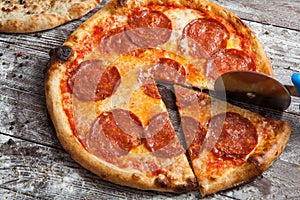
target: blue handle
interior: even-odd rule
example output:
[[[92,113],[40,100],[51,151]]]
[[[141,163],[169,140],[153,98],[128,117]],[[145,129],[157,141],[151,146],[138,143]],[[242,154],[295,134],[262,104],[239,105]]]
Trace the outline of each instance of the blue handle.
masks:
[[[300,73],[295,73],[291,76],[293,77],[291,78],[293,83],[295,86],[297,90],[299,95],[300,95]]]

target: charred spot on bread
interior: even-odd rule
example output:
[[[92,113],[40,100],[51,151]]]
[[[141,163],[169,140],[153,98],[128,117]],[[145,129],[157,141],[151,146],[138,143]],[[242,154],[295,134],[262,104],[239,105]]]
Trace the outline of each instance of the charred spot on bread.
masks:
[[[56,57],[58,61],[63,62],[67,61],[71,55],[72,55],[73,51],[69,46],[61,46],[50,50],[49,55],[52,57]]]
[[[187,191],[196,190],[198,187],[198,183],[196,179],[197,178],[191,177],[190,177],[186,180],[187,184],[186,185],[184,184],[179,185],[174,188],[176,189],[174,189],[176,193],[182,193]]]
[[[125,5],[128,0],[118,0],[119,5],[123,6],[124,5]]]
[[[168,185],[168,183],[165,176],[161,174],[159,174],[159,175],[155,180],[154,182],[156,186],[163,188],[166,188]]]
[[[188,185],[190,189],[194,189],[198,188],[198,183],[196,178],[194,177],[189,177],[187,180]]]

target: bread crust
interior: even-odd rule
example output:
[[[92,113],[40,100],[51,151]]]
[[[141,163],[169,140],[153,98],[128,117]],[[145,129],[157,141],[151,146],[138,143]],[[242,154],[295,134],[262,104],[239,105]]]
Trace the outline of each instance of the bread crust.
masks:
[[[247,162],[242,165],[232,170],[227,170],[223,176],[218,178],[218,181],[211,181],[207,184],[200,185],[200,192],[203,197],[208,195],[217,193],[217,192],[225,190],[248,182],[252,180],[258,176],[262,174],[261,173],[257,168],[255,165],[250,162]]]
[[[279,121],[274,131],[274,137],[272,141],[262,141],[257,147],[255,152],[249,156],[248,161],[254,164],[261,172],[261,173],[268,169],[272,164],[279,156],[283,151],[289,139],[291,131],[291,126],[287,123],[283,121]]]
[[[58,26],[83,16],[100,4],[102,0],[87,0],[85,1],[73,0],[68,3],[57,1],[52,5],[51,1],[41,3],[38,1],[31,1],[30,6],[29,4],[11,3],[8,4],[4,1],[0,2],[0,7],[3,8],[10,9],[13,11],[0,11],[1,15],[0,28],[0,32],[15,33],[27,33],[40,31],[50,29]],[[15,5],[19,9],[12,9]],[[28,7],[24,8],[25,4]]]

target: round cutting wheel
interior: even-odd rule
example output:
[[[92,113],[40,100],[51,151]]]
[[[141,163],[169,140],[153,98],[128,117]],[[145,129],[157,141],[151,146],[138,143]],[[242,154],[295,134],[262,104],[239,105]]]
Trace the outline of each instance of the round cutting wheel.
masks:
[[[288,108],[291,102],[291,97],[288,90],[278,81],[266,75],[260,73],[249,71],[233,71],[225,73],[218,78],[215,83],[214,87],[217,94],[226,92],[227,98],[264,107],[274,108],[275,109],[284,110]]]

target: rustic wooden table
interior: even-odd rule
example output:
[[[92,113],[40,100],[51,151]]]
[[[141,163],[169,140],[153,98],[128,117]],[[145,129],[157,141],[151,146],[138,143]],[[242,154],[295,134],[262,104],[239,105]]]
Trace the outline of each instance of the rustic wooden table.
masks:
[[[179,195],[138,190],[120,186],[104,181],[75,163],[63,149],[59,143],[45,106],[44,84],[44,75],[49,59],[49,52],[51,48],[61,45],[72,31],[94,13],[90,12],[87,16],[51,30],[32,34],[8,34],[0,33],[0,184],[0,199],[137,199],[189,199],[202,198],[197,191]],[[291,84],[290,78],[293,72],[300,72],[300,0],[283,1],[279,0],[256,0],[252,1],[242,0],[215,0],[213,1],[236,13],[247,24],[254,30],[261,41],[272,63],[276,79],[285,84]],[[285,120],[291,124],[292,128],[291,137],[284,152],[262,176],[245,185],[210,196],[203,199],[300,199],[300,98],[292,98],[292,104],[285,112],[281,112],[262,108],[255,108],[256,111],[268,117]],[[100,9],[102,5],[96,9]]]

